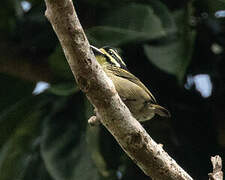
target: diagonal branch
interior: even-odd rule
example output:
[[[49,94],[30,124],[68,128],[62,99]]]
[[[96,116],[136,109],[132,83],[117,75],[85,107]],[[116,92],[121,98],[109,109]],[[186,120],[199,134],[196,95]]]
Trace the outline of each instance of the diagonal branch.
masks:
[[[120,99],[111,80],[106,75],[96,60],[92,52],[91,52],[89,44],[78,19],[71,0],[45,0],[47,8],[46,15],[58,37],[75,78],[82,91],[86,94],[88,98],[98,111],[102,123],[112,134],[123,149],[138,166],[143,170],[145,174],[149,176],[153,179],[166,180],[191,180],[192,178],[167,154],[147,133],[137,120],[133,118],[129,110]]]

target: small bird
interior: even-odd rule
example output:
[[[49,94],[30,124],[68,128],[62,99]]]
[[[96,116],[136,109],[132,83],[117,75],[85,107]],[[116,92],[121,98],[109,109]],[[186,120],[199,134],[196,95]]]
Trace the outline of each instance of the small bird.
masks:
[[[170,117],[169,111],[163,107],[157,104],[156,100],[149,90],[146,87],[138,78],[128,71],[127,67],[118,53],[116,49],[107,46],[99,49],[91,45],[91,49],[92,49],[97,60],[102,67],[107,76],[111,79],[114,84],[115,88],[123,102],[124,102],[129,109],[133,116],[140,122],[152,119],[155,114],[165,117]]]

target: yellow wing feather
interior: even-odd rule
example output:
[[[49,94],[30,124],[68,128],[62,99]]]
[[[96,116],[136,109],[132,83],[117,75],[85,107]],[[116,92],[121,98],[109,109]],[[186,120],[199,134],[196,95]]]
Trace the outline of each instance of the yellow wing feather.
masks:
[[[157,103],[155,98],[143,83],[135,76],[128,71],[125,70],[120,68],[119,70],[118,67],[113,66],[109,65],[106,66],[107,70],[112,71],[110,72],[117,76],[123,78],[124,78],[134,83],[144,90],[150,97],[151,99],[149,100],[153,103],[157,104]]]

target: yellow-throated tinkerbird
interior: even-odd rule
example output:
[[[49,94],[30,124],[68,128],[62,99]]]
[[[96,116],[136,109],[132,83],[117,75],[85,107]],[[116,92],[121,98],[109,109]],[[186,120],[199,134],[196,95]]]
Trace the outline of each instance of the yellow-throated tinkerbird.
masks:
[[[91,46],[97,60],[102,67],[107,76],[111,79],[120,97],[129,109],[133,116],[139,121],[144,121],[149,120],[154,117],[155,114],[165,117],[170,117],[170,114],[168,110],[157,104],[157,103],[154,97],[151,93],[141,81],[135,76],[129,72],[125,64],[120,56],[114,48],[108,47],[104,47],[99,49],[93,46]]]

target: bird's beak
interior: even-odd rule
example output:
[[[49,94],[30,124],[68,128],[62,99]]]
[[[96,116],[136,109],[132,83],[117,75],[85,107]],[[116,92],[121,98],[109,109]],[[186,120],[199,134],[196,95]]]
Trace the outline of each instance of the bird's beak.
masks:
[[[95,55],[104,55],[104,53],[99,50],[99,49],[91,45],[90,46],[92,50]]]

